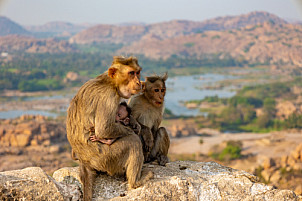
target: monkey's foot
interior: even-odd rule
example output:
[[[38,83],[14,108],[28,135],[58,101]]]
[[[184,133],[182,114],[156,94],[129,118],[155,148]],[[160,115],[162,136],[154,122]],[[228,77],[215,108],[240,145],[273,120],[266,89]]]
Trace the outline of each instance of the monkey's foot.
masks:
[[[165,166],[165,164],[169,162],[169,158],[168,157],[164,155],[161,155],[157,157],[157,162],[158,160],[159,165],[164,166]]]
[[[154,175],[152,171],[148,170],[142,170],[141,176],[140,180],[135,183],[135,184],[131,186],[129,184],[129,190],[137,188],[143,185],[148,181],[154,177]]]

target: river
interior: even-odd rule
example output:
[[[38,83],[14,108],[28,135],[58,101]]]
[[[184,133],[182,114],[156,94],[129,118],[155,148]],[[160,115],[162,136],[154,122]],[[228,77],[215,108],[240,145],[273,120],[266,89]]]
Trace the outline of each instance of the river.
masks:
[[[203,86],[212,86],[216,83],[220,81],[239,78],[235,76],[216,74],[209,74],[194,75],[188,76],[180,76],[168,78],[166,85],[167,89],[167,93],[165,99],[165,104],[166,108],[170,109],[174,114],[179,115],[191,116],[202,115],[198,109],[189,109],[185,107],[182,103],[188,100],[199,100],[204,98],[207,96],[230,97],[234,96],[236,92],[230,89],[207,89]],[[24,97],[19,100],[14,104],[20,105],[20,108],[14,106],[14,109],[9,109],[4,111],[0,111],[0,119],[8,119],[15,118],[22,115],[26,114],[45,115],[43,116],[56,117],[60,113],[65,112],[61,109],[65,110],[68,106],[68,101],[64,104],[57,107],[61,108],[56,113],[53,108],[48,110],[46,105],[44,110],[42,106],[39,107],[37,107],[41,109],[25,109],[21,107],[21,105],[28,104],[35,104],[37,103],[32,101],[40,100],[40,104],[43,105],[43,101],[48,100],[52,100],[54,101],[68,97],[70,99],[75,94],[64,94],[66,95],[61,95],[30,97]],[[4,104],[2,101],[0,104]]]

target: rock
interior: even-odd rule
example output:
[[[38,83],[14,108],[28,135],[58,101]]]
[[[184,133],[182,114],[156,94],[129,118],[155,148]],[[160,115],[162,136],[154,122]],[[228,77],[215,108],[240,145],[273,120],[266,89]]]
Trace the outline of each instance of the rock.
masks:
[[[281,165],[282,167],[286,167],[287,165],[288,156],[286,155],[285,155],[281,157]]]
[[[261,173],[261,175],[266,182],[269,182],[272,172],[266,169],[264,169]]]
[[[93,200],[105,200],[109,199],[116,200],[214,200],[273,200],[279,201],[282,200],[300,200],[293,191],[287,190],[278,190],[264,184],[257,182],[259,178],[246,172],[233,169],[228,167],[222,166],[214,162],[201,162],[180,161],[168,163],[165,167],[156,165],[152,166],[144,165],[144,169],[148,169],[154,171],[154,178],[149,181],[143,186],[136,189],[128,190],[128,183],[121,177],[112,177],[105,175],[100,175],[95,181]],[[53,176],[56,181],[64,184],[66,180],[79,181],[79,171],[78,167],[63,168],[55,172]]]
[[[49,147],[49,152],[52,153],[59,153],[60,151],[60,146],[58,145],[54,145]]]
[[[20,135],[16,135],[16,142],[18,146],[23,147],[27,146],[29,144],[31,136],[27,134],[18,134]]]
[[[300,158],[300,150],[295,150],[291,152],[292,157],[296,160],[299,160]]]
[[[298,195],[302,195],[302,184],[298,185],[295,189],[295,193]]]
[[[281,178],[281,174],[279,170],[278,170],[274,172],[270,178],[270,182],[273,184],[278,184],[278,183]]]
[[[0,199],[3,200],[79,200],[81,195],[79,189],[75,189],[73,186],[66,184],[61,184],[57,182],[52,178],[45,173],[41,168],[37,167],[31,167],[20,170],[16,170],[3,172],[0,172]]]
[[[295,150],[298,151],[302,151],[302,143],[298,145]]]
[[[67,142],[65,124],[46,120],[45,117],[38,115],[37,116],[31,115],[23,115],[22,118],[15,119],[7,124],[0,121],[0,146],[21,147],[36,146],[40,144],[47,146],[51,144],[60,143],[66,141]]]
[[[167,128],[168,132],[169,133],[171,137],[178,137],[189,136],[196,135],[197,133],[196,129],[191,127],[187,125],[174,125],[172,126]]]
[[[276,116],[283,120],[284,119],[288,119],[289,116],[295,112],[296,112],[297,109],[293,102],[287,101],[283,101],[285,102],[281,102],[277,103],[276,107],[277,113],[276,111]]]
[[[263,162],[263,167],[264,169],[268,169],[275,165],[275,162],[273,158],[267,157],[266,157]]]
[[[295,170],[302,170],[302,162],[298,162],[300,163],[296,163],[291,167]]]
[[[291,167],[293,167],[295,165],[296,161],[291,155],[288,157],[288,159],[287,164]]]
[[[66,79],[69,81],[75,81],[79,79],[79,77],[78,73],[70,71],[70,73],[69,71],[66,75]]]

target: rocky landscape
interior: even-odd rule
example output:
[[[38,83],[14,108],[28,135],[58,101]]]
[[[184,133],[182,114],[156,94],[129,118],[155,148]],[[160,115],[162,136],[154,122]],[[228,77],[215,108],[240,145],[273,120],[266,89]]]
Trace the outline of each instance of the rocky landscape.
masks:
[[[105,44],[120,44],[121,48],[116,49],[115,54],[132,54],[143,55],[148,58],[157,60],[161,59],[165,60],[174,56],[181,58],[192,58],[202,60],[206,59],[211,60],[215,59],[222,60],[226,60],[233,59],[240,63],[259,64],[267,63],[272,64],[289,64],[302,67],[302,58],[300,53],[302,50],[302,28],[300,24],[291,24],[275,15],[265,12],[252,12],[238,16],[231,16],[221,17],[200,22],[177,20],[147,25],[136,24],[124,26],[114,25],[97,25],[87,28],[90,26],[78,26],[66,23],[59,22],[39,27],[31,27],[32,33],[28,31],[21,26],[4,17],[0,18],[0,26],[3,33],[0,33],[0,51],[12,54],[19,51],[31,53],[70,53],[80,51],[77,45],[82,44],[99,44],[100,47]],[[39,38],[27,37],[40,30],[49,30],[53,30],[51,34],[55,33],[59,34],[57,38]],[[60,34],[64,34],[64,40],[58,38],[61,38]],[[20,36],[15,35],[19,29]],[[76,30],[80,31],[75,34]],[[67,33],[69,29],[71,33]]]
[[[233,168],[246,171],[250,173],[258,176],[260,181],[274,186],[280,189],[290,189],[298,195],[302,195],[302,177],[301,173],[302,167],[302,138],[301,131],[287,131],[262,134],[245,133],[229,134],[224,134],[212,129],[198,129],[197,125],[192,121],[188,120],[165,120],[164,125],[168,130],[171,137],[171,146],[169,152],[172,161],[176,160],[215,161]],[[66,138],[66,132],[63,120],[52,120],[42,116],[25,115],[15,119],[0,121],[0,171],[18,170],[23,168],[36,166],[42,168],[47,174],[51,175],[60,168],[78,166],[77,162],[72,160],[70,156],[70,147]],[[218,161],[208,156],[212,149],[218,145],[220,149],[225,146],[225,142],[230,140],[242,142],[242,158],[230,161]]]
[[[0,200],[80,200],[82,195],[78,174],[78,163],[70,158],[71,148],[66,138],[65,119],[64,114],[77,86],[71,83],[79,84],[99,73],[100,69],[111,64],[111,54],[141,55],[143,65],[151,61],[157,64],[176,70],[186,67],[194,73],[194,67],[199,68],[206,64],[211,67],[221,67],[240,66],[232,72],[242,76],[242,70],[251,75],[249,69],[259,68],[260,64],[270,72],[257,79],[249,79],[254,83],[262,83],[265,78],[267,82],[271,76],[278,80],[286,80],[301,75],[302,59],[302,25],[298,23],[289,23],[277,16],[264,12],[254,12],[243,15],[221,17],[200,22],[177,20],[153,24],[101,25],[77,25],[61,22],[54,22],[39,26],[22,27],[5,17],[0,17],[0,54],[1,76],[0,85],[4,86],[0,99],[0,112],[30,110],[55,112],[58,118],[49,118],[38,115],[24,115],[15,119],[0,119]],[[153,179],[138,189],[129,190],[123,177],[111,177],[101,174],[95,184],[94,200],[255,200],[302,200],[302,131],[297,129],[266,133],[225,133],[205,127],[198,118],[180,117],[174,118],[172,114],[161,124],[168,129],[171,140],[169,155],[172,161],[162,168],[155,163],[145,164],[144,168],[152,170],[155,174]],[[301,87],[294,86],[289,90],[298,96],[290,99],[276,99],[276,116],[278,120],[288,119],[293,113],[301,114],[302,108]],[[26,78],[23,86],[37,85],[39,80],[57,84],[61,81],[62,86],[74,87],[59,92],[26,92],[16,80]],[[241,156],[237,159],[222,160],[214,159],[211,153],[226,149],[229,140],[241,145]],[[191,103],[186,107],[208,109],[211,105]],[[238,89],[243,87],[246,76],[238,81]],[[258,108],[257,115],[264,112]],[[261,72],[256,70],[255,77]],[[226,85],[222,84],[216,88],[221,88]],[[209,89],[196,86],[203,90]],[[105,59],[110,58],[109,64]],[[107,48],[102,51],[103,45]],[[19,89],[14,91],[6,89]]]
[[[258,182],[257,177],[246,172],[233,169],[228,167],[222,166],[214,162],[197,162],[184,161],[168,163],[165,167],[150,164],[143,167],[154,172],[154,178],[149,181],[144,185],[136,189],[129,190],[123,177],[111,177],[104,175],[99,175],[95,183],[94,188],[93,200],[191,200],[233,200],[270,200],[274,201],[291,200],[302,200],[302,196],[297,196],[293,191],[287,190],[279,190]],[[39,199],[40,200],[80,200],[82,195],[81,190],[81,185],[79,181],[79,171],[78,167],[72,168],[68,167],[55,171],[52,177],[48,176],[41,168],[35,167],[31,167],[26,169],[4,172],[0,172],[0,198],[3,200]]]
[[[33,37],[29,36],[11,35],[7,35],[9,36],[4,36],[0,37],[0,52],[17,52],[38,53],[57,53],[76,52],[72,44],[71,44],[66,41],[58,40],[53,38],[45,39],[37,39]]]
[[[77,165],[70,159],[70,147],[67,141],[65,125],[62,123],[50,120],[43,116],[24,115],[19,118],[10,120],[0,120],[0,171],[19,169],[32,166],[38,166],[44,169],[47,173],[51,174],[55,170],[61,167],[73,165]]]

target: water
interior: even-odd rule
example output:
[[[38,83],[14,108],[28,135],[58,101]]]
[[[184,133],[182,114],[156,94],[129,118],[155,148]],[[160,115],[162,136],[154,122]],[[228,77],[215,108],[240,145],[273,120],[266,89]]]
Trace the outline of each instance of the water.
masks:
[[[217,90],[201,89],[204,86],[214,85],[216,82],[224,80],[233,79],[238,78],[234,76],[215,74],[204,74],[202,75],[180,76],[169,78],[166,83],[167,93],[165,99],[165,104],[166,108],[170,109],[174,114],[179,115],[185,115],[190,116],[203,115],[198,109],[189,109],[184,106],[182,102],[190,100],[200,100],[208,96],[212,96],[225,97],[225,98],[234,96],[236,92],[226,89]],[[8,111],[0,111],[0,119],[9,119],[18,117],[25,114],[38,115],[42,115],[52,117],[58,116],[59,114],[43,110],[12,110]],[[33,97],[26,97],[22,98],[22,101],[42,100],[59,99],[69,97],[73,97],[75,94],[66,94],[64,95],[47,96]],[[66,109],[68,106],[66,104]]]
[[[224,89],[218,90],[214,90],[200,89],[201,87],[210,85],[214,85],[216,82],[229,79],[235,79],[238,77],[225,75],[215,74],[202,74],[204,75],[183,76],[179,76],[172,78],[168,78],[166,85],[167,89],[167,92],[165,100],[166,102],[166,108],[170,109],[174,114],[179,115],[187,115],[194,116],[202,114],[198,109],[187,109],[181,102],[192,100],[200,100],[208,96],[216,96],[226,98],[234,96],[237,92]]]
[[[58,116],[58,114],[46,111],[38,110],[12,110],[8,111],[1,111],[0,114],[0,119],[13,119],[23,115],[40,115],[45,116],[52,117],[54,118]]]

